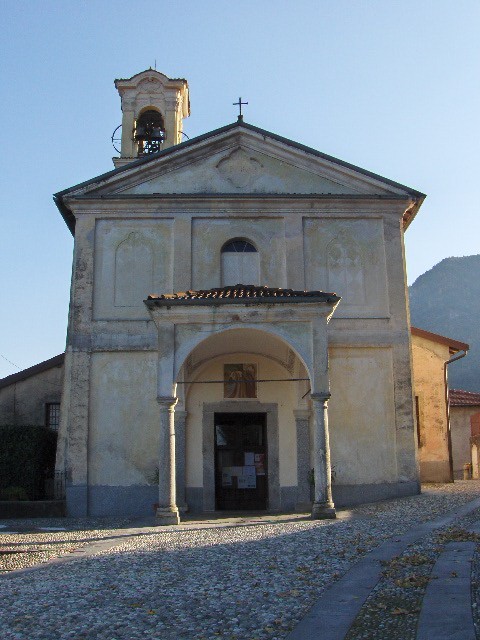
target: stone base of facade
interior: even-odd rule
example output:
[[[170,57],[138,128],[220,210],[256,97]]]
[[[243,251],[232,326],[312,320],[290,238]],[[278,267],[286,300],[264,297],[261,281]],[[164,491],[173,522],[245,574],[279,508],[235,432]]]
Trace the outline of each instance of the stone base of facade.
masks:
[[[172,525],[178,525],[180,522],[180,520],[178,508],[174,507],[168,508],[157,508],[155,516],[157,525],[165,526]]]
[[[158,501],[158,487],[150,485],[136,485],[127,487],[121,486],[67,486],[66,491],[67,515],[71,517],[102,516],[143,517],[155,515]],[[420,493],[420,485],[416,482],[393,483],[354,485],[333,485],[333,497],[336,507],[347,507],[369,502],[414,495]],[[280,510],[284,512],[311,512],[312,503],[296,503],[294,487],[282,487],[280,491],[281,501]],[[187,505],[191,513],[205,513],[203,495],[203,489],[199,487],[186,488]]]
[[[88,487],[85,485],[66,486],[66,514],[70,517],[85,517],[89,515],[88,510]]]
[[[295,506],[294,511],[297,513],[311,513],[312,509],[312,502],[302,502],[300,503],[296,503]]]
[[[333,499],[337,508],[342,507],[347,507],[367,503],[419,494],[421,492],[420,483],[416,481],[403,482],[374,484],[344,485],[333,485],[332,489]]]
[[[71,486],[66,488],[67,515],[71,517],[80,517],[91,516],[96,517],[111,516],[142,517],[155,515],[156,503],[158,503],[158,487],[150,485],[116,486],[101,486]]]

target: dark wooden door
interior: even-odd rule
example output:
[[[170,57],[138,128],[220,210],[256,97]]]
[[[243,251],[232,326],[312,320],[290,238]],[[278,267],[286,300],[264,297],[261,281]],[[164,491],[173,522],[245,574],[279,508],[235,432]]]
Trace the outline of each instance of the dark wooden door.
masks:
[[[265,510],[268,506],[268,478],[266,428],[266,414],[260,413],[217,413],[215,417],[215,466],[216,508],[220,510]]]

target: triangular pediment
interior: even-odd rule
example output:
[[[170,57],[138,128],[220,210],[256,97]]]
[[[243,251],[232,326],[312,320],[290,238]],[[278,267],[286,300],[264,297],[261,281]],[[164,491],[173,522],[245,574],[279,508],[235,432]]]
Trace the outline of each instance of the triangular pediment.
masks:
[[[416,192],[408,188],[359,168],[247,124],[240,123],[223,128],[130,164],[57,195],[86,196],[141,196],[169,194],[182,195],[246,194],[299,195],[312,194],[342,196],[383,196],[387,195],[410,196]]]

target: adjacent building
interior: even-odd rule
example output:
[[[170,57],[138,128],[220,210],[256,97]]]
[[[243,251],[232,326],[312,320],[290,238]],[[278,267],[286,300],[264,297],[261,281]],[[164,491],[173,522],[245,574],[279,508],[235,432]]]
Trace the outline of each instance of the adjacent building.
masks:
[[[417,440],[421,482],[453,482],[454,472],[452,461],[452,436],[448,386],[448,366],[466,355],[469,348],[468,344],[437,334],[411,326],[415,406],[417,429]]]

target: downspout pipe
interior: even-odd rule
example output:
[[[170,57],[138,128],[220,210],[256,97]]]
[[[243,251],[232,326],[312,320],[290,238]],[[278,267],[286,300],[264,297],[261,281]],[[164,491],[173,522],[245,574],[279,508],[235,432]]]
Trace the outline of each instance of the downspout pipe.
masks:
[[[447,375],[447,367],[452,363],[463,358],[468,354],[468,350],[461,350],[461,353],[456,355],[448,360],[444,362],[444,377],[445,393],[446,407],[447,429],[449,459],[451,481],[454,482],[453,458],[453,454],[451,434],[450,413],[449,392],[448,388]]]

